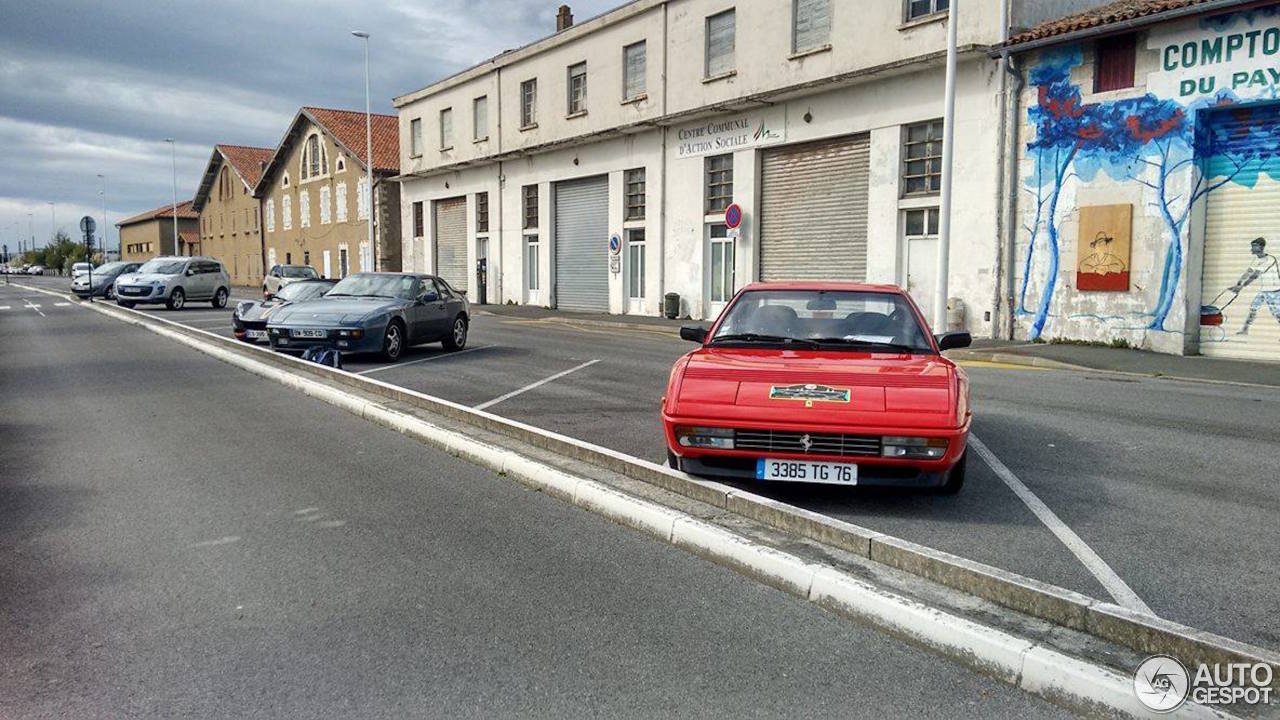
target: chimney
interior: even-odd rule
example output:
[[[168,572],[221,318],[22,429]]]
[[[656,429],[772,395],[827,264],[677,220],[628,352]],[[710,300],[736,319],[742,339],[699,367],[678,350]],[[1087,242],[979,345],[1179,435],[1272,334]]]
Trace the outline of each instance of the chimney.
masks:
[[[559,32],[565,30],[573,25],[573,17],[569,5],[560,5],[556,17],[556,31]]]

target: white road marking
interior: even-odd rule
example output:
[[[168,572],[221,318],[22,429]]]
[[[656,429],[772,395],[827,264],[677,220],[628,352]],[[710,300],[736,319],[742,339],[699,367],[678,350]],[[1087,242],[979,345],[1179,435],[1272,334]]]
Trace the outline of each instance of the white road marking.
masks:
[[[192,545],[193,548],[210,547],[237,542],[240,538],[239,536],[224,536],[224,537],[216,539],[198,542]]]
[[[69,306],[72,304],[68,302],[56,302],[52,304],[56,307],[60,307]]]
[[[0,310],[9,310],[11,306],[5,305],[4,306],[0,306]]]
[[[405,362],[383,365],[356,372],[355,374],[364,375],[391,369],[393,369],[455,356],[471,352],[489,348],[494,346],[475,346],[454,352],[447,352],[420,359]]]
[[[33,309],[39,314],[43,317],[48,317],[39,309],[41,305],[32,303],[28,300],[24,299],[25,304],[27,308]]]
[[[598,358],[553,375],[473,407],[477,410],[484,410],[496,404],[517,396],[531,390],[570,374],[576,371],[591,366],[601,361]]]
[[[1043,523],[1082,563],[1097,579],[1119,604],[1127,608],[1152,615],[1156,615],[1099,555],[1060,519],[983,443],[971,433],[969,443],[978,454]]]

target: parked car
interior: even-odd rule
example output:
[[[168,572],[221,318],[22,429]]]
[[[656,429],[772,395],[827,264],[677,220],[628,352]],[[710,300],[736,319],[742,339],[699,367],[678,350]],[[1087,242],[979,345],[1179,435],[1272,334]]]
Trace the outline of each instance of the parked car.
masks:
[[[274,265],[263,280],[263,299],[269,299],[283,287],[292,282],[303,280],[316,279],[320,277],[314,268],[307,265]]]
[[[448,351],[465,347],[469,329],[470,309],[465,296],[440,278],[429,275],[404,273],[356,273],[341,280],[320,299],[293,303],[272,313],[268,321],[268,338],[274,350],[300,353],[313,346],[333,347],[342,352],[376,352],[393,362],[399,359],[407,347],[439,340]]]
[[[26,268],[26,273],[30,275],[38,275],[43,276],[46,270],[44,266],[38,265],[32,265]]]
[[[711,327],[682,327],[680,336],[701,345],[675,362],[661,407],[670,465],[694,475],[771,481],[934,488],[949,493],[958,492],[964,482],[971,417],[968,380],[963,370],[940,354],[944,349],[968,346],[970,334],[961,332],[930,335],[926,321],[908,295],[898,287],[829,282],[752,283],[738,293]]]
[[[71,285],[73,293],[83,299],[91,296],[98,297],[103,297],[109,300],[117,299],[115,287],[118,278],[122,275],[134,273],[141,267],[142,263],[136,262],[122,262],[118,261],[105,264],[79,275],[73,276]]]
[[[293,303],[319,298],[333,288],[337,281],[325,279],[314,279],[292,282],[280,289],[272,298],[259,301],[243,301],[237,304],[232,314],[233,333],[236,338],[248,342],[267,339],[267,326],[270,316],[281,308]]]
[[[216,308],[225,307],[229,296],[230,278],[218,260],[207,257],[170,256],[153,258],[142,265],[136,272],[118,277],[115,285],[118,305],[132,307],[137,304],[165,304],[169,309],[176,310],[183,308],[188,300],[207,300]]]
[[[91,263],[87,262],[78,262],[71,265],[71,276],[73,280],[81,275],[87,274],[93,267]]]

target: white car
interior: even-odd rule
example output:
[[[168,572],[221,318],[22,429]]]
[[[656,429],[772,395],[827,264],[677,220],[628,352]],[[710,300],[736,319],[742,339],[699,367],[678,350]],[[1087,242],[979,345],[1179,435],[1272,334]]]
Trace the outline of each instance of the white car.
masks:
[[[303,280],[318,279],[319,276],[315,269],[307,265],[278,264],[271,268],[263,283],[263,299],[270,299],[278,292],[280,288],[292,282]]]
[[[88,262],[77,262],[72,265],[71,272],[71,276],[73,280],[83,275],[87,275],[92,268],[92,264]]]
[[[26,271],[28,275],[45,275],[45,270],[44,266],[38,265],[32,265]]]

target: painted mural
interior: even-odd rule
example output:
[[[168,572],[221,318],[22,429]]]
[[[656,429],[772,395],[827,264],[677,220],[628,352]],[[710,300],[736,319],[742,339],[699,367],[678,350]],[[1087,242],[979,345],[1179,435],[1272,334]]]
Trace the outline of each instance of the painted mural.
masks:
[[[1200,79],[1205,54],[1216,46],[1220,63],[1232,58],[1220,54],[1236,45],[1235,36],[1251,38],[1236,51],[1240,63],[1275,63],[1280,52],[1280,12],[1274,7],[1201,22],[1197,40],[1165,42],[1160,69],[1152,73],[1147,87],[1169,83],[1183,91],[1160,97],[1152,93],[1087,104],[1071,73],[1084,62],[1079,45],[1042,53],[1029,71],[1029,85],[1036,99],[1027,112],[1035,136],[1027,143],[1023,177],[1024,189],[1031,199],[1025,213],[1024,236],[1028,241],[1023,252],[1015,312],[1031,340],[1060,331],[1062,322],[1087,318],[1126,338],[1184,331],[1188,220],[1198,202],[1229,183],[1252,187],[1264,173],[1280,181],[1280,106],[1256,103],[1277,97],[1280,69],[1243,71],[1211,64],[1210,71],[1224,73],[1223,81]],[[1158,218],[1163,249],[1134,259],[1133,273],[1148,279],[1134,284],[1128,310],[1109,313],[1078,313],[1078,303],[1063,302],[1063,283],[1076,273],[1063,273],[1062,223],[1075,211],[1075,192],[1105,179],[1142,188],[1143,206],[1135,208],[1145,218]],[[1212,114],[1230,111],[1230,123],[1204,122]],[[1104,257],[1108,243],[1104,236],[1092,250]],[[1089,288],[1070,288],[1077,296]]]

